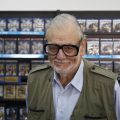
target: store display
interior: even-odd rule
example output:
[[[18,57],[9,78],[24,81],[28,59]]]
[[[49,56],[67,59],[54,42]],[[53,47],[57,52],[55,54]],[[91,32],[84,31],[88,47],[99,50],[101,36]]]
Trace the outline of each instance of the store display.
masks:
[[[0,20],[0,99],[1,97],[0,106],[0,120],[27,120],[27,114],[25,98],[26,99],[27,78],[30,70],[33,68],[45,63],[50,64],[47,58],[48,57],[45,53],[44,55],[43,46],[45,43],[45,33],[48,26],[53,17],[57,14],[51,11],[47,13],[45,12],[23,12],[25,11],[19,12],[6,12],[2,14]],[[75,13],[79,25],[81,29],[87,37],[86,55],[85,58],[93,62],[97,65],[113,71],[120,74],[120,34],[119,36],[120,28],[120,14],[116,12],[112,13],[110,11],[106,13],[105,11],[98,12],[98,11],[91,12],[85,11],[76,12],[71,13],[73,14]]]

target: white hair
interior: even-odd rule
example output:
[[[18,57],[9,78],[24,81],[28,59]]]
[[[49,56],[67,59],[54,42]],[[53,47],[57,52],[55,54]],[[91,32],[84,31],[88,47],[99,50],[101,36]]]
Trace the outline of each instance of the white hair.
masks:
[[[63,13],[65,14],[60,14],[58,15],[54,18],[53,19],[48,26],[46,32],[46,39],[49,40],[49,39],[52,35],[52,33],[57,32],[66,31],[67,30],[71,30],[76,34],[80,41],[83,36],[83,34],[78,23],[77,19],[73,16],[69,14],[67,14]]]

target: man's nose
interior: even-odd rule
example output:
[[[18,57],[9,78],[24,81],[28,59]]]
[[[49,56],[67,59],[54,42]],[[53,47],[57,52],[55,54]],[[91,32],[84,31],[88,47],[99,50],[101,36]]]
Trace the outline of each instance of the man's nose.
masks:
[[[59,50],[57,54],[57,58],[60,59],[66,58],[66,56],[63,51],[64,50],[60,49]]]

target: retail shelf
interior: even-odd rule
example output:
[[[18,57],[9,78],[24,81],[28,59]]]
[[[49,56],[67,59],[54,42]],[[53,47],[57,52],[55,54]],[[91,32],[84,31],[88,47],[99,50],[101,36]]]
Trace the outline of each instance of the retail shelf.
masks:
[[[84,55],[84,58],[89,59],[120,59],[120,55]]]
[[[0,58],[18,58],[16,59],[23,58],[39,58],[43,59],[44,58],[44,54],[0,54]]]
[[[36,32],[30,31],[32,32],[25,32],[19,31],[15,32],[5,31],[4,32],[0,32],[0,35],[44,35],[44,32]]]

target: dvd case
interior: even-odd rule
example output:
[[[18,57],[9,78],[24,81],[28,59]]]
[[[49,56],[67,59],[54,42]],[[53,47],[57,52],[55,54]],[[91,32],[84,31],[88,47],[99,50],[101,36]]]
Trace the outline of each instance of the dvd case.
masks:
[[[114,42],[113,47],[113,49],[114,53],[112,54],[116,55],[120,55],[120,38],[113,38],[113,44]]]
[[[112,39],[108,38],[104,38],[106,39],[101,39],[100,43],[101,43],[100,49],[101,47],[100,52],[103,56],[104,55],[112,55],[113,53],[113,43]]]
[[[30,38],[18,38],[18,54],[30,54]]]
[[[88,38],[87,45],[87,54],[90,55],[99,55],[99,38]]]
[[[16,32],[19,31],[19,21],[20,23],[19,18],[8,18],[7,26],[8,30],[8,31],[12,32]]]
[[[21,76],[28,76],[28,75],[30,68],[30,63],[25,62],[21,63],[23,62],[19,63],[19,64],[18,68],[19,67],[18,71],[18,75]]]
[[[44,19],[40,18],[33,18],[33,31],[36,32],[44,32]]]
[[[15,99],[15,85],[4,85],[4,99]]]
[[[86,30],[86,19],[77,19],[79,25],[82,32],[85,32]]]
[[[5,71],[5,69],[4,60],[0,60],[0,83],[4,83]]]
[[[98,32],[98,19],[88,19],[86,22],[86,32]]]
[[[4,105],[0,105],[0,120],[5,120],[5,109]]]
[[[5,63],[5,75],[8,76],[17,76],[17,60],[6,60]]]
[[[46,31],[52,19],[53,18],[46,18],[45,21],[45,31]]]
[[[4,45],[5,44],[4,46],[5,48],[4,47],[5,51],[4,49],[6,55],[7,54],[16,54],[17,52],[17,38],[5,38],[4,43],[5,41]]]
[[[19,110],[19,120],[27,120],[27,111],[26,107],[20,107]]]
[[[43,53],[43,38],[31,38],[31,54],[39,54]]]
[[[0,38],[0,54],[3,54],[4,52],[4,38]]]
[[[5,120],[18,120],[18,108],[15,106],[9,106],[5,107]]]
[[[100,32],[106,33],[110,33],[112,29],[112,20],[110,19],[100,19],[100,25],[99,29],[100,27]]]
[[[0,32],[5,32],[7,29],[7,19],[5,18],[0,18]]]
[[[32,31],[32,18],[21,18],[20,21],[21,21],[20,24],[20,28],[21,32],[28,32]]]
[[[16,85],[16,99],[21,99],[25,100],[26,98],[26,91],[27,85]]]
[[[120,32],[120,19],[113,19],[113,32]]]
[[[3,89],[3,85],[0,85],[0,99],[3,98],[4,94]]]

